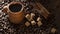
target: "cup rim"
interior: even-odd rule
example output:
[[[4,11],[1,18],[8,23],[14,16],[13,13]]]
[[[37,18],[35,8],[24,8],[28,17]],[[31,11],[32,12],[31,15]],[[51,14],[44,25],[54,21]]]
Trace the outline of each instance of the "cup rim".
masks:
[[[8,12],[16,14],[22,12],[24,9],[24,5],[20,2],[16,2],[16,4],[18,4],[22,5],[22,7],[20,11],[16,12],[11,12],[11,10],[9,8],[9,6],[15,3],[14,1],[13,3],[12,3],[8,5],[8,10],[10,11],[6,11]]]

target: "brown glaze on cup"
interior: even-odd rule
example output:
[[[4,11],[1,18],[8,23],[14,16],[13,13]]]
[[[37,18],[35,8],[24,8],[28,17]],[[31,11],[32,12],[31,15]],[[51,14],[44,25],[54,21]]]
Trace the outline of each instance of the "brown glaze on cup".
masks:
[[[12,23],[17,24],[19,24],[22,20],[23,22],[24,16],[24,12],[21,12],[16,14],[12,13],[8,13],[9,17],[9,19]]]
[[[22,3],[20,2],[12,2],[8,5],[7,6],[7,7],[3,9],[3,12],[7,13],[9,15],[8,19],[9,17],[10,22],[15,23],[13,24],[18,24],[22,22],[24,18],[24,7]],[[16,12],[12,12],[9,8],[10,5],[14,5],[12,4],[21,4],[22,6],[21,10]]]

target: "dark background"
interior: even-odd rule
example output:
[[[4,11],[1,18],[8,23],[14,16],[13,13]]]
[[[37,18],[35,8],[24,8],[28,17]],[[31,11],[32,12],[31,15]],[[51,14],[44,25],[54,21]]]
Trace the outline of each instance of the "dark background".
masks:
[[[55,15],[55,21],[54,21],[56,24],[58,28],[58,33],[60,34],[60,30],[59,32],[60,28],[60,0],[38,0],[48,11]]]
[[[55,15],[55,21],[54,21],[56,24],[58,28],[58,33],[60,34],[60,30],[59,32],[60,28],[60,0],[39,0],[42,5],[49,11]]]

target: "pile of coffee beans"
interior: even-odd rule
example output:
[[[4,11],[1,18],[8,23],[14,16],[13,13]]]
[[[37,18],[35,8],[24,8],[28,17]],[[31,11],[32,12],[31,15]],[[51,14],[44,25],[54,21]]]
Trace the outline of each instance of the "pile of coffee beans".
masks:
[[[54,23],[54,18],[52,14],[51,17],[48,18],[48,19],[46,19],[36,11],[36,10],[32,9],[26,11],[26,15],[24,21],[21,24],[18,24],[18,25],[11,23],[8,18],[8,15],[2,12],[2,10],[0,10],[0,34],[59,34],[57,32],[56,24]],[[28,6],[27,7],[28,9],[30,8],[28,8],[29,6],[32,6],[28,4],[28,2],[26,3]],[[19,9],[21,9],[20,7],[18,10],[15,11],[15,9],[13,9],[14,11],[16,12],[16,11],[19,11]],[[17,5],[14,5],[12,8],[14,8],[14,6],[17,6]],[[19,5],[18,5],[19,6]],[[21,6],[20,6],[21,7]],[[12,10],[12,9],[11,10]]]

